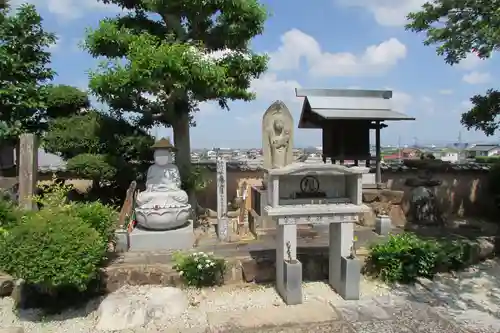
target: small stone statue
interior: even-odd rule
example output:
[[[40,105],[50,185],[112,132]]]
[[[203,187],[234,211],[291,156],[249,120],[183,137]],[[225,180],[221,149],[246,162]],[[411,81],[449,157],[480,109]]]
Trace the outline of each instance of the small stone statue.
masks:
[[[290,131],[284,128],[284,121],[279,116],[274,120],[272,129],[269,134],[271,151],[271,160],[272,168],[280,168],[286,166],[287,158],[287,152],[289,148],[290,140]]]
[[[268,108],[263,117],[262,127],[263,139],[263,146],[264,168],[271,169],[284,167],[293,162],[293,155],[292,151],[293,147],[293,119],[288,109],[282,101],[276,101]]]
[[[146,187],[145,191],[139,193],[136,199],[136,219],[139,226],[147,229],[160,230],[166,230],[178,227],[184,225],[190,215],[190,211],[191,207],[188,203],[188,194],[180,188],[181,184],[180,174],[178,168],[173,162],[173,152],[175,149],[168,139],[162,139],[153,145],[155,163],[148,169],[147,176]]]

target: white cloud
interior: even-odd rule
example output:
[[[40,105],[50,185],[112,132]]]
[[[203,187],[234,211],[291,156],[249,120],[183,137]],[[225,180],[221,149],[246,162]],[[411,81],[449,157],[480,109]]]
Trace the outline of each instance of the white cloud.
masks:
[[[475,54],[473,53],[469,53],[458,65],[457,63],[457,68],[464,70],[470,70],[474,69],[478,67],[485,62],[485,60],[480,58]]]
[[[470,73],[463,76],[462,80],[467,83],[475,85],[476,84],[482,84],[490,82],[492,78],[491,74],[487,72],[480,72],[474,71]]]
[[[344,6],[361,7],[369,11],[374,17],[374,18],[379,25],[388,26],[402,26],[407,22],[406,17],[410,12],[418,11],[427,0],[336,0],[337,3]]]
[[[259,78],[253,81],[251,85],[250,90],[256,94],[256,101],[260,102],[259,104],[266,106],[277,100],[281,100],[289,107],[291,112],[294,110],[298,110],[301,103],[304,100],[295,96],[295,88],[302,88],[299,82],[295,80],[279,80],[275,73],[266,73]],[[265,109],[250,113],[244,116],[235,116],[236,120],[243,123],[260,120],[265,111]]]
[[[333,53],[323,52],[319,43],[311,36],[297,29],[292,29],[285,33],[281,38],[282,44],[277,51],[270,53],[270,58],[269,68],[274,71],[285,70],[299,69],[302,60],[305,59],[311,75],[319,77],[338,76],[355,76],[379,74],[384,72],[395,66],[398,62],[406,57],[407,53],[406,46],[397,39],[392,38],[377,45],[372,45],[366,48],[362,54],[356,54],[348,52]]]
[[[398,91],[393,91],[393,96],[391,100],[393,109],[394,111],[403,112],[403,113],[407,111],[409,106],[411,105],[414,100],[412,96],[404,92]]]
[[[24,3],[34,4],[39,9],[43,9],[54,15],[59,19],[68,21],[80,18],[86,14],[97,10],[102,11],[106,11],[117,12],[122,10],[118,6],[110,4],[104,4],[95,0],[13,0],[11,4],[14,8]]]
[[[439,90],[438,93],[442,95],[451,95],[453,94],[453,90],[449,89],[441,89],[443,90]]]
[[[300,103],[302,99],[295,96],[295,88],[301,88],[301,85],[295,80],[278,80],[276,73],[266,73],[259,78],[253,81],[250,88],[252,92],[256,93],[257,99],[262,100],[270,101],[271,102],[275,100],[281,100],[285,102]]]

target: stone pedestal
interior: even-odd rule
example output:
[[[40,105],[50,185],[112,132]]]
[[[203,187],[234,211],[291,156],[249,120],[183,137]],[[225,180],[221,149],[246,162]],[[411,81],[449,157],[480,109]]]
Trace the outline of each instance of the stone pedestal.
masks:
[[[115,243],[116,241],[115,248],[115,252],[125,252],[129,250],[129,247],[130,243],[128,230],[120,229],[116,230],[115,231]]]
[[[380,235],[388,235],[392,228],[391,218],[390,217],[386,215],[381,215],[383,216],[377,216],[375,220],[375,232]]]
[[[287,305],[292,305],[301,304],[303,299],[302,294],[302,265],[300,261],[296,260],[289,261],[288,259],[283,262],[283,270],[284,276],[283,287],[283,291],[284,292],[280,293],[284,300]]]
[[[185,250],[190,249],[194,246],[195,238],[193,231],[193,220],[189,220],[184,226],[176,229],[163,231],[154,231],[141,229],[137,227],[129,234],[129,238],[130,244],[129,251],[148,251],[171,250]]]
[[[297,225],[277,225],[277,232],[276,257],[276,289],[285,302],[285,303],[289,305],[302,303],[302,292],[301,288],[302,280],[302,265],[296,258],[297,236]]]
[[[360,260],[356,258],[341,257],[341,265],[340,269],[341,273],[340,288],[339,292],[340,296],[347,300],[358,300],[360,295],[359,285],[360,285],[361,272],[362,264]]]
[[[342,273],[341,266],[343,257],[348,257],[351,253],[351,247],[353,243],[354,230],[353,223],[335,223],[329,225],[329,283],[333,289],[343,297],[346,289],[346,284],[350,282],[345,280],[342,277]],[[358,283],[359,285],[359,278]]]

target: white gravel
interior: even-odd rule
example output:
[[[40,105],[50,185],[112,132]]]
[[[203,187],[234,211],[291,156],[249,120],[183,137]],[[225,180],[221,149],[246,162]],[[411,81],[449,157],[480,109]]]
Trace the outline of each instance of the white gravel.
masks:
[[[253,308],[275,307],[285,305],[275,290],[272,286],[246,285],[242,286],[226,286],[210,289],[197,290],[191,289],[185,289],[190,301],[190,305],[183,315],[173,320],[158,320],[151,322],[145,327],[137,329],[122,331],[129,333],[179,332],[188,333],[204,332],[207,326],[207,313],[218,311],[235,311]],[[18,316],[12,310],[14,301],[10,298],[2,298],[0,302],[0,328],[13,327],[23,327],[26,333],[96,333],[95,326],[97,319],[97,309],[100,299],[89,302],[85,308],[70,310],[58,315],[44,317],[38,310],[21,311]],[[304,298],[305,302],[312,299],[319,299],[338,304],[344,301],[324,282],[308,282],[303,284]],[[390,292],[387,287],[376,282],[363,279],[361,287],[362,299],[385,294]],[[131,287],[139,293],[146,292],[149,286]]]

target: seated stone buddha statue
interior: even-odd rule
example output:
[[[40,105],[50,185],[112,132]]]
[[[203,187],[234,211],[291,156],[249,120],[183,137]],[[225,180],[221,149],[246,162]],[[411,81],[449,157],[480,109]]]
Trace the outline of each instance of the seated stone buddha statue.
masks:
[[[175,147],[171,144],[169,138],[160,140],[153,145],[154,153],[154,164],[150,166],[147,172],[146,189],[138,194],[136,201],[136,219],[139,227],[156,230],[166,230],[175,228],[184,225],[189,217],[191,207],[188,203],[188,196],[186,192],[181,189],[181,180],[178,167],[174,163],[174,155]]]

